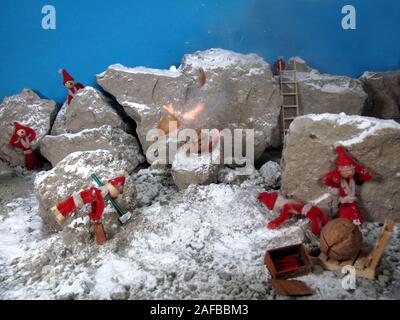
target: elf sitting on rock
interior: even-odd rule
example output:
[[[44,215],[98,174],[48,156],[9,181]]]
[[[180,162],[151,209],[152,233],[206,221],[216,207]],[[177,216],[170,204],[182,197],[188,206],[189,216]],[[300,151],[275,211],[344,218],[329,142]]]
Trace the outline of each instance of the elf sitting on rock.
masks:
[[[36,132],[32,128],[28,127],[22,125],[15,121],[14,126],[14,132],[10,138],[9,145],[13,147],[22,149],[23,153],[25,157],[25,165],[28,170],[32,170],[36,168],[38,164],[38,160],[36,155],[33,151],[31,144],[36,138]]]
[[[270,210],[275,212],[279,212],[278,217],[269,222],[266,226],[270,229],[277,229],[285,222],[290,218],[291,214],[300,215],[306,216],[311,222],[311,231],[315,234],[319,236],[321,231],[321,226],[319,224],[324,225],[329,222],[329,218],[316,206],[311,204],[304,204],[299,201],[295,200],[287,199],[282,196],[277,192],[270,193],[266,192],[262,192],[257,199],[261,202]]]
[[[59,73],[63,75],[63,79],[64,85],[68,90],[69,91],[68,96],[68,105],[70,104],[73,99],[75,95],[79,90],[84,88],[84,85],[80,83],[75,83],[74,80],[70,74],[64,69],[60,69],[59,72]]]
[[[109,195],[114,199],[123,193],[123,189],[125,181],[125,177],[121,176],[111,180],[103,187],[93,187],[79,192],[75,192],[69,197],[51,209],[52,213],[59,224],[61,225],[66,217],[73,212],[81,208],[86,204],[91,204],[91,210],[89,217],[92,224],[97,244],[104,244],[106,241],[106,237],[101,220],[103,212],[105,208],[105,197]]]
[[[325,174],[323,178],[323,183],[327,186],[339,189],[339,212],[338,217],[341,218],[348,219],[359,225],[364,222],[364,218],[360,211],[357,203],[356,190],[355,191],[356,183],[360,184],[364,182],[372,180],[372,174],[370,170],[354,161],[349,155],[347,155],[342,146],[337,146],[336,149],[338,156],[336,160],[336,169]]]

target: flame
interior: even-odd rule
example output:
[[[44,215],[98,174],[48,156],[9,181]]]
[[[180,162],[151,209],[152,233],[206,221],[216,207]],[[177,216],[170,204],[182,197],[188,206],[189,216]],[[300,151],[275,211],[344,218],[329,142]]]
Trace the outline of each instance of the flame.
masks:
[[[191,110],[183,114],[183,118],[186,120],[194,120],[199,113],[204,109],[204,104],[198,104]]]
[[[204,104],[198,104],[191,110],[184,113],[183,113],[179,111],[174,108],[172,103],[165,105],[162,107],[169,112],[171,114],[181,118],[185,120],[194,120],[199,113],[204,109]]]

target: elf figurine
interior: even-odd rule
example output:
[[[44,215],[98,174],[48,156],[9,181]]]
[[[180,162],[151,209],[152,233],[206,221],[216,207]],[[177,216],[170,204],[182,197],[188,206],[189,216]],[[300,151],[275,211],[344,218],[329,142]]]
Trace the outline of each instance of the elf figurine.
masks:
[[[359,225],[364,222],[364,218],[360,211],[357,203],[356,190],[355,191],[356,183],[359,184],[372,180],[372,174],[370,170],[356,162],[348,155],[347,155],[342,146],[337,146],[336,149],[338,156],[336,160],[336,169],[323,175],[323,183],[327,186],[339,189],[339,212],[338,217],[348,219]]]
[[[64,69],[61,69],[60,68],[59,73],[63,75],[63,79],[64,85],[68,90],[68,105],[70,104],[73,99],[75,95],[79,90],[84,88],[84,85],[80,83],[75,83],[74,80],[70,74]]]
[[[22,125],[15,121],[14,126],[14,131],[9,141],[9,145],[15,148],[21,148],[25,158],[25,165],[28,170],[32,170],[36,168],[38,164],[38,160],[36,155],[33,151],[31,144],[36,138],[36,132],[32,128],[28,127]]]
[[[89,214],[89,218],[92,224],[97,244],[101,245],[107,241],[103,225],[101,221],[102,215],[105,208],[105,198],[108,194],[114,199],[123,193],[123,189],[125,181],[125,176],[120,176],[111,180],[103,187],[89,187],[91,188],[79,192],[75,192],[69,197],[51,209],[52,212],[55,218],[60,225],[62,224],[65,218],[73,212],[87,204],[91,203],[91,210]]]
[[[311,231],[318,236],[320,235],[321,229],[320,223],[322,225],[329,223],[329,219],[317,206],[310,204],[304,204],[299,201],[285,198],[276,192],[270,193],[266,192],[262,192],[257,199],[261,202],[271,211],[279,212],[278,217],[269,222],[266,226],[270,229],[277,229],[285,222],[290,218],[291,214],[307,216],[311,223]]]

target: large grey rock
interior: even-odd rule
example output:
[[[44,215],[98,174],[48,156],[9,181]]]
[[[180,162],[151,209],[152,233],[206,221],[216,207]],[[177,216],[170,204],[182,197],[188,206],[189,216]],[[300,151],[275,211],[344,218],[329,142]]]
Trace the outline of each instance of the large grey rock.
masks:
[[[49,209],[56,205],[74,192],[87,188],[95,184],[91,177],[91,173],[96,173],[101,180],[105,182],[120,175],[128,176],[135,168],[135,165],[125,159],[120,159],[116,154],[106,150],[76,152],[69,155],[50,171],[42,172],[38,174],[35,180],[35,191],[39,204],[39,208],[40,214],[43,219],[45,229],[50,231],[59,229]]]
[[[386,218],[400,219],[400,125],[394,121],[365,117],[327,114],[298,117],[292,124],[284,145],[282,164],[283,168],[282,189],[285,194],[296,197],[303,201],[309,201],[314,200],[320,203],[321,207],[332,213],[337,212],[337,190],[322,185],[322,178],[323,174],[333,169],[336,158],[336,153],[333,146],[338,143],[342,144],[355,160],[368,167],[374,172],[374,179],[358,188],[359,197],[358,201],[366,218],[375,221],[382,221]]]
[[[0,158],[7,161],[13,166],[24,165],[25,161],[25,158],[20,149],[16,149],[9,146],[9,140],[14,131],[14,122],[18,122],[35,130],[37,137],[33,144],[33,149],[38,148],[42,139],[49,131],[55,115],[56,107],[56,103],[51,100],[42,99],[30,89],[25,89],[20,93],[10,97],[5,97],[0,106]]]
[[[125,131],[128,129],[126,124],[123,121],[114,108],[113,102],[97,90],[91,87],[85,87],[76,94],[70,105],[65,103],[59,112],[54,123],[51,133],[52,135],[56,135],[64,133],[76,133],[85,129],[97,128],[105,125],[109,125],[115,128],[119,128]]]
[[[281,168],[279,164],[277,162],[273,161],[269,161],[263,165],[259,170],[265,182],[265,185],[270,188],[276,188],[280,186],[281,174]]]
[[[186,154],[185,150],[182,148],[178,150],[178,151],[172,164],[172,176],[175,183],[177,187],[181,190],[187,188],[190,184],[197,185],[209,184],[212,183],[217,182],[218,173],[220,166],[214,163],[211,154]]]
[[[364,89],[368,94],[368,108],[367,113],[372,116],[387,119],[400,119],[400,71],[392,71],[390,72],[365,72],[360,79],[363,83]]]
[[[169,113],[162,106],[172,103],[175,109],[183,114],[198,105],[203,104],[204,108],[193,120],[181,117],[182,127],[195,128],[221,129],[228,128],[247,128],[255,130],[255,152],[256,158],[262,153],[267,146],[275,146],[279,144],[278,121],[282,99],[277,85],[272,76],[269,65],[261,58],[255,54],[245,55],[219,49],[211,49],[206,51],[185,55],[179,68],[171,71],[149,69],[141,67],[135,68],[127,68],[121,65],[112,65],[104,73],[97,75],[97,82],[108,92],[113,95],[124,108],[128,115],[136,121],[139,139],[146,152],[152,142],[145,141],[148,130],[158,127],[159,121]],[[200,67],[205,71],[206,79],[204,86],[200,87],[198,79]]]
[[[110,151],[115,155],[117,159],[123,159],[130,163],[130,167],[135,167],[145,161],[137,141],[136,138],[117,128],[113,128],[107,124],[99,128],[86,129],[74,134],[65,133],[55,136],[48,135],[43,138],[41,146],[41,152],[44,157],[46,157],[54,167],[67,156],[72,153],[78,151],[88,151],[101,149]]]
[[[344,112],[353,115],[362,115],[364,111],[367,95],[364,91],[360,80],[344,76],[340,76],[325,74],[321,74],[318,70],[309,68],[302,59],[297,57],[289,60],[289,67],[296,60],[296,64],[300,72],[297,72],[298,87],[299,93],[299,111],[301,115],[311,114],[334,113],[339,113]],[[285,104],[295,104],[294,99],[289,96],[285,100]],[[288,92],[293,92],[293,88],[290,84],[284,86],[284,90]],[[288,75],[287,78],[294,78]]]

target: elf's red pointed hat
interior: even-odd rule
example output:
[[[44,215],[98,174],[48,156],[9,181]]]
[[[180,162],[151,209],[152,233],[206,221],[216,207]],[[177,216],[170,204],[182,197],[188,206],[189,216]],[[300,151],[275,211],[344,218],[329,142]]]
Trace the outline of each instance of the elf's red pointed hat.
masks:
[[[74,81],[74,79],[65,69],[61,69],[60,68],[59,73],[63,75],[64,81],[63,79],[64,84],[69,81]]]
[[[271,193],[263,192],[259,194],[258,200],[261,202],[270,210],[273,210],[274,206],[278,196],[278,193],[276,192]]]
[[[113,179],[109,181],[113,186],[124,186],[125,182],[125,178],[124,176],[120,176],[118,177]]]
[[[338,156],[336,160],[336,170],[341,170],[352,169],[356,167],[357,166],[357,162],[356,162],[347,154],[342,146],[337,146],[336,149]]]
[[[13,138],[17,135],[17,131],[22,129],[25,130],[25,134],[29,136],[29,141],[31,142],[36,138],[36,134],[34,130],[31,128],[23,125],[17,122],[14,122],[14,131],[11,138]]]

